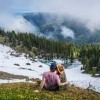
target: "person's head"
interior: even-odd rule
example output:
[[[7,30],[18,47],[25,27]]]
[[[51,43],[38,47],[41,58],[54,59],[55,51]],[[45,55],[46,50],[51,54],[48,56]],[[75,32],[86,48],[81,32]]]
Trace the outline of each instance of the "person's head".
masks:
[[[50,70],[51,72],[55,72],[56,70],[56,62],[52,62],[50,66]]]
[[[64,73],[64,66],[60,64],[57,64],[57,73],[61,75]]]

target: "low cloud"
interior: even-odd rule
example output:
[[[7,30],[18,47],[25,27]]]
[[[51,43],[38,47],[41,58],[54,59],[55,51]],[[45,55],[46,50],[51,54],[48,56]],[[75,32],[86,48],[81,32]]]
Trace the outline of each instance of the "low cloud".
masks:
[[[0,14],[0,27],[1,27],[8,31],[12,31],[13,30],[17,32],[19,31],[20,32],[36,32],[37,31],[36,27],[29,22],[30,21],[25,20],[22,16],[18,15],[6,14]]]
[[[62,30],[61,34],[65,37],[63,38],[70,37],[73,39],[74,39],[74,32],[70,29],[64,26],[61,28]]]
[[[99,14],[100,8],[100,0],[0,0],[0,12],[14,13],[33,12],[42,12],[57,13],[71,16],[75,18],[77,18],[77,20],[83,20],[86,24],[89,29],[93,31],[96,29],[100,29],[99,27],[100,25],[100,12]],[[24,28],[24,31],[32,31],[34,30],[33,26],[27,21],[21,17],[16,17],[17,19],[16,18],[15,20],[15,16],[10,16],[10,19],[8,19],[9,15],[5,16],[0,15],[0,26],[1,26],[8,29],[12,29],[11,27],[11,24],[15,24],[13,25],[12,26],[15,30],[18,30],[23,31]],[[8,21],[7,26],[6,24],[6,20]],[[30,27],[26,28],[28,24],[28,26]],[[7,19],[5,18],[6,16],[7,18]],[[16,22],[17,20],[18,22],[18,23]],[[4,22],[5,24],[5,25],[3,24]],[[2,16],[2,20],[1,18]]]

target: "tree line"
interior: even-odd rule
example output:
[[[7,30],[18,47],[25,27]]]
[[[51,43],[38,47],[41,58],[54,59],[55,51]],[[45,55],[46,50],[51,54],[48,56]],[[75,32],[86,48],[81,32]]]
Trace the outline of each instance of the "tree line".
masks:
[[[68,58],[72,58],[77,57],[77,45],[73,43],[68,43],[65,41],[56,41],[52,39],[47,39],[44,37],[39,37],[35,35],[32,33],[23,33],[19,32],[17,33],[14,31],[10,32],[6,32],[2,30],[0,30],[0,35],[5,36],[5,43],[9,43],[11,47],[15,48],[17,46],[22,45],[24,48],[24,46],[30,51],[34,48],[32,47],[36,47],[39,53],[41,53],[41,51],[44,51],[45,53],[49,53],[57,55],[57,57],[62,57],[66,59]]]
[[[83,69],[84,69],[86,73],[91,73],[94,77],[97,72],[100,76],[100,45],[98,44],[87,44],[89,45],[84,45],[81,47],[80,54],[81,61],[83,65]]]

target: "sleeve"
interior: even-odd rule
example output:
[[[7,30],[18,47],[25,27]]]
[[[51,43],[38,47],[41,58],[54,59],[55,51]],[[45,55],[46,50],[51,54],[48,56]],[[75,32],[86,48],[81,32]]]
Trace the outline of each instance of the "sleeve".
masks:
[[[60,83],[60,79],[58,75],[56,75],[57,79],[57,83]]]

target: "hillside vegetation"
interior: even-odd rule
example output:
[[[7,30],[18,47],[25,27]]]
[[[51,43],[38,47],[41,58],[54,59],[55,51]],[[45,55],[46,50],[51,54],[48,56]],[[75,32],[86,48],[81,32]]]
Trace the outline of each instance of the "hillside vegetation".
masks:
[[[20,33],[22,32],[16,33],[15,31],[9,32],[5,32],[4,30],[0,29],[0,39],[2,44],[5,44],[11,47],[16,50],[16,51],[21,53],[23,52],[27,54],[29,54],[30,57],[34,58],[36,56],[43,58],[46,60],[52,60],[54,58],[62,58],[66,61],[64,62],[67,63],[67,60],[70,59],[71,59],[71,63],[72,63],[74,59],[78,59],[82,62],[83,66],[84,73],[85,72],[91,74],[93,75],[91,76],[96,76],[96,73],[99,78],[100,76],[100,45],[98,44],[87,44],[81,45],[73,43],[70,43],[66,41],[56,41],[51,39],[47,39],[44,37],[39,37],[35,35],[32,33]]]
[[[0,34],[0,43],[4,43],[5,41],[5,37],[2,37]]]
[[[32,92],[37,88],[38,85],[34,83],[10,83],[8,84],[1,84],[0,87],[0,100],[100,100],[100,94],[95,92],[91,90],[84,90],[76,87],[70,86],[68,90],[58,91],[55,92],[43,90],[39,93]]]
[[[81,44],[88,43],[99,43],[100,41],[100,29],[98,28],[93,31],[90,30],[94,28],[89,29],[86,24],[83,20],[78,20],[77,18],[69,16],[65,14],[64,15],[62,14],[57,14],[45,12],[46,13],[41,12],[43,13],[38,12],[38,13],[29,12],[31,13],[25,13],[21,14],[26,20],[32,24],[32,25],[38,27],[36,28],[37,30],[39,35],[42,35],[49,38],[52,37],[52,38],[58,40],[62,40],[60,41],[64,40],[72,42],[81,43],[79,44],[83,43]]]

